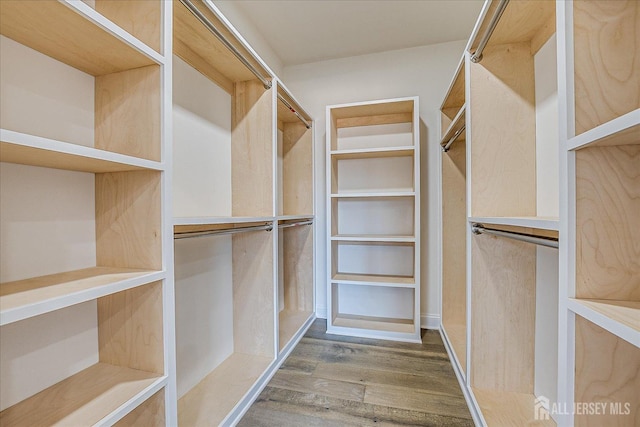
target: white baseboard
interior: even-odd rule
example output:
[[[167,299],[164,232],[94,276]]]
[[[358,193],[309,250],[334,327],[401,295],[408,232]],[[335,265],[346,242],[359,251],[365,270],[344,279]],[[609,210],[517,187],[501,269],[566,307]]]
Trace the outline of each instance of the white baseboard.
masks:
[[[425,329],[434,330],[439,330],[441,321],[440,319],[440,315],[424,314],[422,315],[421,316],[421,328]]]
[[[327,318],[327,307],[316,307],[316,318],[328,319]]]

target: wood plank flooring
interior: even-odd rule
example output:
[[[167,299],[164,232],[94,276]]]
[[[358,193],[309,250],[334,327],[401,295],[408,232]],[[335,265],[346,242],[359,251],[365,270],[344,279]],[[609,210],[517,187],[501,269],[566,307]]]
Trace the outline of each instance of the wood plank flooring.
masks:
[[[473,422],[438,331],[423,331],[423,344],[416,344],[339,336],[326,334],[326,321],[318,318],[239,423],[239,427],[284,426],[327,427],[340,426],[473,426]]]

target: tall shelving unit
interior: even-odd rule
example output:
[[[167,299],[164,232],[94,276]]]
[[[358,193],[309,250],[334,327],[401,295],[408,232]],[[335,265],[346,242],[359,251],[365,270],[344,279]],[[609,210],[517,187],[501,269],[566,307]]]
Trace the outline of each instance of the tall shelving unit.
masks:
[[[164,83],[170,74],[168,39],[162,37],[170,11],[165,2],[149,1],[138,5],[128,2],[97,0],[91,5],[68,1],[3,1],[0,5],[2,99],[0,140],[2,275],[0,289],[0,355],[2,368],[0,422],[3,426],[63,423],[79,425],[127,425],[144,411],[150,425],[175,424],[175,381],[174,377],[172,244],[167,205],[171,165],[164,108],[168,93]]]
[[[313,170],[312,121],[285,87],[210,1],[173,1],[174,73],[173,77],[174,171],[174,222],[176,262],[176,306],[178,419],[181,425],[233,425],[242,415],[314,319],[313,292]]]
[[[328,231],[328,333],[420,342],[420,274],[419,257],[420,216],[418,99],[413,97],[331,106],[327,106],[327,191],[329,198],[327,205]]]
[[[442,106],[442,145],[449,149],[442,154],[443,263],[442,334],[477,424],[492,425],[636,425],[640,415],[638,384],[640,333],[638,288],[637,205],[640,127],[637,59],[640,55],[633,35],[640,26],[637,3],[622,1],[579,1],[559,2],[533,1],[521,2],[487,1]],[[462,309],[461,274],[455,264],[466,250],[466,309]],[[597,402],[605,407],[606,415],[581,412],[577,404]],[[460,343],[451,319],[466,318],[466,339]],[[455,136],[460,117],[465,117],[466,142]],[[466,205],[466,224],[454,214]],[[460,80],[466,89],[463,100],[459,95]],[[462,161],[455,150],[467,152]],[[466,246],[461,240],[464,227]]]

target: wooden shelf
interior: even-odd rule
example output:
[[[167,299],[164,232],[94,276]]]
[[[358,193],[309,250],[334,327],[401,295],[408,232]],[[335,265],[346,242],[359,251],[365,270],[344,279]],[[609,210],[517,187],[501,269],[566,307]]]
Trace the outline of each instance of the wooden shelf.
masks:
[[[163,166],[158,162],[93,148],[59,141],[4,129],[0,129],[0,161],[4,162],[59,169],[95,173],[117,172],[141,170],[162,170]]]
[[[163,272],[134,269],[103,267],[93,267],[84,269],[0,284],[0,325],[3,325],[108,295],[155,281],[160,280],[164,277]]]
[[[331,281],[334,283],[349,284],[356,284],[376,286],[406,287],[410,287],[412,288],[416,286],[415,279],[414,277],[396,276],[370,275],[362,274],[352,274],[338,273],[333,276]]]
[[[640,110],[637,109],[617,118],[607,122],[568,140],[567,146],[569,150],[577,150],[593,146],[632,145],[640,144]]]
[[[181,226],[218,224],[228,225],[233,224],[260,223],[273,221],[277,218],[269,216],[251,217],[246,216],[230,217],[214,216],[212,217],[174,217],[173,220],[174,227]]]
[[[415,197],[415,192],[361,192],[357,193],[345,193],[331,194],[330,198],[375,198],[398,197]]]
[[[295,335],[309,318],[313,315],[313,311],[298,311],[283,309],[279,314],[279,349],[282,350]]]
[[[466,105],[462,105],[449,126],[442,136],[441,141],[441,146],[444,146],[465,123],[466,111]],[[464,130],[456,139],[458,141],[463,141],[466,139]]]
[[[406,236],[398,235],[396,236],[388,235],[334,235],[330,237],[332,241],[338,241],[365,242],[386,242],[409,243],[414,243],[416,240],[414,236]]]
[[[443,322],[442,326],[454,352],[463,373],[465,373],[467,368],[466,365],[466,338],[467,340],[466,331],[466,325],[446,324]]]
[[[331,158],[335,160],[361,159],[374,158],[397,157],[402,157],[413,156],[415,153],[415,148],[411,146],[406,146],[404,147],[390,147],[363,149],[337,150],[330,152]]]
[[[550,427],[557,425],[552,419],[546,420],[535,420],[535,396],[532,394],[518,393],[472,388],[474,395],[482,411],[483,416],[488,426],[502,427],[523,426],[541,426]]]
[[[553,231],[558,231],[559,227],[559,219],[556,217],[469,217],[469,223],[477,223],[504,226],[519,227]]]
[[[0,33],[18,42],[75,68],[95,76],[109,74],[163,62],[162,56],[110,21],[83,2],[66,1],[2,1],[0,17]]]
[[[286,99],[293,108],[297,112],[302,116],[310,123],[314,122],[309,114],[303,109],[299,103],[282,82],[278,78],[277,85],[277,91],[279,95]],[[278,99],[277,106],[277,114],[278,120],[287,123],[301,123],[299,118],[282,103]]]
[[[380,101],[376,101],[356,103],[338,107],[330,107],[332,116],[336,119],[336,128],[341,128],[365,126],[401,123],[409,123],[413,121],[414,104],[413,100],[399,100],[390,102],[385,99]]]
[[[283,221],[304,220],[314,220],[315,216],[312,214],[309,215],[281,215],[277,216],[277,221],[279,222]]]
[[[465,58],[463,54],[458,64],[456,71],[440,109],[446,116],[449,111],[451,111],[458,109],[465,104]]]
[[[333,321],[333,326],[338,327],[362,329],[368,329],[372,330],[399,333],[412,334],[415,330],[413,319],[400,319],[366,316],[343,314],[338,314]]]
[[[178,414],[179,424],[185,426],[208,425],[220,425],[236,405],[254,385],[273,361],[273,358],[238,353],[234,353],[178,401]]]
[[[602,328],[640,348],[640,301],[622,301],[606,300],[584,299],[574,299],[570,298],[568,304],[570,310]]]
[[[124,405],[136,406],[133,401],[144,399],[141,395],[148,397],[165,385],[166,378],[153,373],[116,366],[104,363],[98,363],[1,412],[0,413],[0,424],[6,427],[24,425],[95,425],[118,410]],[[114,418],[112,422],[118,421],[118,417]]]

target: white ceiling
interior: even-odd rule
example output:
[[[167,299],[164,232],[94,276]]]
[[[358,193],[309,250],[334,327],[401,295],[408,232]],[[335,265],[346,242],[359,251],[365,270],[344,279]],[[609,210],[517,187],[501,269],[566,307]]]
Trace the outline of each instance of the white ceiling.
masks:
[[[483,3],[483,0],[237,0],[233,1],[254,25],[286,66],[432,44],[468,39]]]

